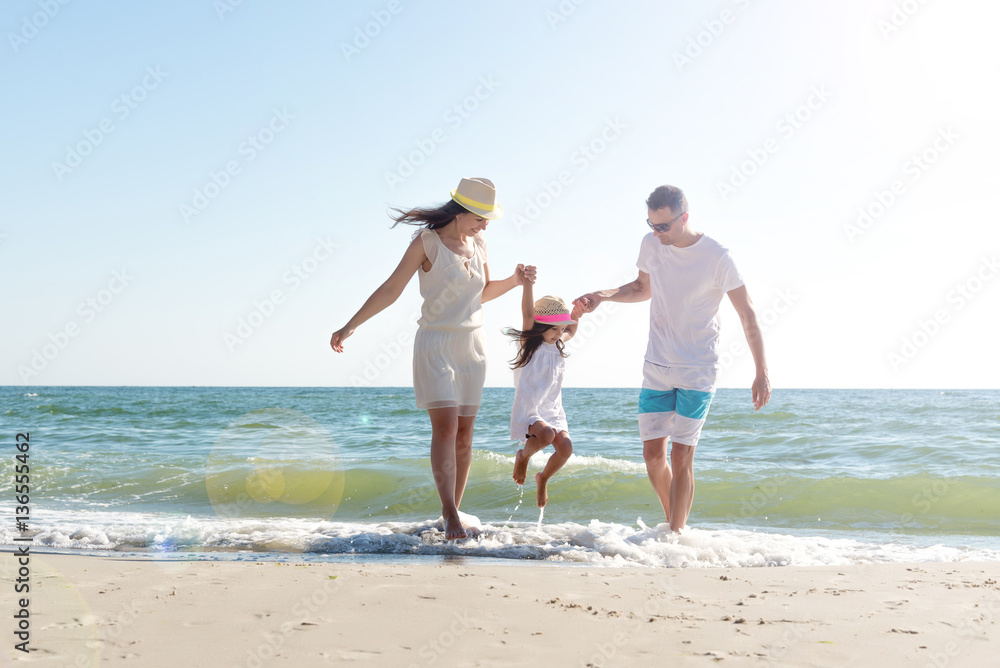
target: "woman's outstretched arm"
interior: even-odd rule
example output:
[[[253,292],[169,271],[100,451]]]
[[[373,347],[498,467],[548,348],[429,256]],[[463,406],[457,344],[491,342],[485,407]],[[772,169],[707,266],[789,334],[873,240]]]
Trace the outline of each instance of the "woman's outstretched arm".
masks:
[[[353,334],[356,328],[389,306],[396,301],[416,271],[427,259],[419,234],[410,244],[396,268],[387,280],[377,288],[359,310],[348,322],[344,327],[333,333],[330,343],[331,347],[337,352],[343,352],[343,341]]]

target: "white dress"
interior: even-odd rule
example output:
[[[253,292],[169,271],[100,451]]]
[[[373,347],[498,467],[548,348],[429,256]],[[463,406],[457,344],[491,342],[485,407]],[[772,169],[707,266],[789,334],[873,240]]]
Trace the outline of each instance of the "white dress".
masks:
[[[479,234],[474,236],[474,254],[471,259],[460,256],[446,246],[435,231],[426,228],[419,233],[426,255],[432,264],[430,271],[417,270],[421,295],[424,299],[414,341],[413,381],[417,407],[421,409],[448,407],[457,407],[459,416],[473,416],[477,414],[481,401],[487,366],[481,302],[485,281],[485,243]]]
[[[556,345],[543,342],[537,349],[527,365],[514,370],[515,393],[511,418],[511,439],[525,443],[529,425],[540,419],[547,423],[557,431],[569,431],[562,403],[561,392],[565,369],[565,360],[559,352]]]

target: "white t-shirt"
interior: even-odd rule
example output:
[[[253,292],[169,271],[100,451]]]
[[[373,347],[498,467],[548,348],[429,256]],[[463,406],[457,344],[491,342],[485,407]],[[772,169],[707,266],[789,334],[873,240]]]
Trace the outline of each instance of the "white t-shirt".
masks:
[[[649,274],[651,290],[650,323],[649,339],[645,359],[656,365],[682,367],[717,366],[720,325],[718,315],[720,303],[726,293],[745,284],[730,251],[715,240],[705,235],[689,247],[681,248],[661,244],[650,232],[643,239],[637,264],[640,270]]]

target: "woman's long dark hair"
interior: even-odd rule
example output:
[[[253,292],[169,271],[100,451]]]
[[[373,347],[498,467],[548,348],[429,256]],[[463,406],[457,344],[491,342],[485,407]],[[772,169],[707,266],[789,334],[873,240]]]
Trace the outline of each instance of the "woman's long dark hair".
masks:
[[[544,341],[541,334],[554,326],[536,322],[531,329],[523,331],[508,327],[502,330],[504,334],[518,342],[520,346],[514,359],[510,361],[510,369],[522,368],[528,364],[536,351]],[[565,345],[561,339],[557,339],[555,343],[558,351],[562,357],[569,357],[564,349]]]
[[[414,208],[407,210],[392,208],[396,215],[389,214],[394,221],[393,227],[401,223],[432,229],[437,229],[449,224],[457,215],[470,212],[455,201],[451,200],[444,204],[433,208]]]

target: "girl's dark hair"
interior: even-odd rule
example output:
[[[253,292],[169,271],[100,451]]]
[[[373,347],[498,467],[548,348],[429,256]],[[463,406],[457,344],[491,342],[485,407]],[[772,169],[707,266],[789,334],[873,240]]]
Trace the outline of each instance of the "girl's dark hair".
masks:
[[[520,344],[517,354],[509,363],[512,370],[526,366],[532,358],[535,352],[543,342],[542,334],[554,326],[536,322],[531,329],[523,331],[508,327],[502,330],[503,333]],[[555,344],[560,355],[565,358],[569,355],[564,351],[565,345],[561,339],[557,339]]]
[[[396,212],[396,215],[389,214],[394,221],[393,227],[401,223],[432,229],[438,229],[450,223],[457,215],[470,212],[452,199],[445,204],[432,208],[415,208],[408,210],[394,208],[390,209]]]

